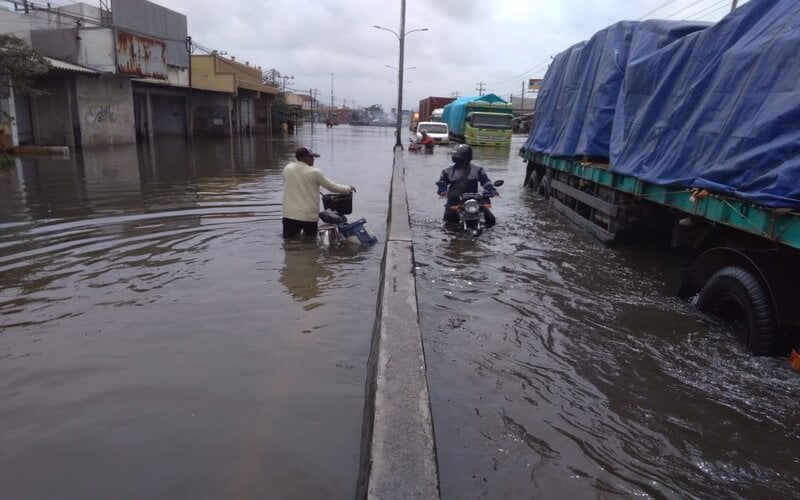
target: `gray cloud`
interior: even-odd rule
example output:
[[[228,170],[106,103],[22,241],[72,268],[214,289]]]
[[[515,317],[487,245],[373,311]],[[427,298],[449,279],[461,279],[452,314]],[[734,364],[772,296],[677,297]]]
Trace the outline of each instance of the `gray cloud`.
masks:
[[[700,12],[705,20],[717,20],[728,11],[715,0],[561,0],[407,0],[406,31],[428,27],[426,32],[410,33],[406,38],[405,67],[417,67],[405,73],[404,108],[413,108],[420,99],[428,95],[475,94],[478,81],[489,84],[486,90],[507,98],[510,93],[519,94],[525,79],[544,76],[549,57],[590,36],[598,30],[623,19],[636,19],[664,4],[651,18],[659,18],[678,11],[677,18]],[[238,0],[221,7],[218,0],[154,0],[159,4],[187,15],[190,35],[204,46],[225,51],[239,60],[296,77],[291,87],[303,92],[316,87],[325,103],[330,100],[331,76],[333,72],[336,104],[381,104],[386,109],[395,107],[397,73],[385,65],[398,66],[398,40],[393,34],[372,28],[374,24],[399,32],[400,0]]]

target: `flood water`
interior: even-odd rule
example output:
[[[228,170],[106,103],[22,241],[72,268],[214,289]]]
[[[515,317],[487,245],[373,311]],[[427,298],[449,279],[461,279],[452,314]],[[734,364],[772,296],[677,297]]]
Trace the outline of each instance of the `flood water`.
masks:
[[[156,143],[153,147],[94,150],[73,161],[27,159],[0,176],[0,499],[62,498],[352,498],[356,490],[366,368],[380,277],[394,136],[392,128],[340,127],[305,129],[288,138]],[[674,296],[688,258],[649,248],[606,248],[521,187],[524,165],[515,153],[525,138],[516,136],[510,150],[478,149],[475,156],[493,178],[507,181],[493,207],[500,223],[474,241],[443,228],[434,182],[448,162],[448,148],[438,147],[433,155],[405,154],[406,178],[414,242],[419,300],[443,498],[790,498],[800,492],[800,380],[782,359],[749,358],[729,338],[725,326],[704,318]],[[337,181],[358,186],[353,217],[365,217],[382,242],[372,248],[322,250],[312,242],[283,243],[280,237],[281,168],[301,143],[322,153],[317,164]]]
[[[473,240],[441,227],[442,208],[433,184],[447,161],[447,148],[438,148],[433,155],[409,155],[406,160],[406,179],[412,223],[421,321],[426,355],[443,498],[790,498],[800,492],[800,377],[789,370],[786,359],[751,358],[729,339],[726,327],[700,315],[674,296],[690,259],[650,248],[606,248],[521,186],[525,167],[516,154],[525,137],[515,137],[510,152],[476,148],[476,161],[484,165],[491,179],[507,182],[492,205],[499,224]]]
[[[313,147],[323,156],[316,163],[334,179],[358,187],[353,216],[369,218],[370,229],[384,241],[394,138],[392,128],[316,127],[313,137],[307,128],[286,139],[258,139],[185,142],[161,140],[151,148],[125,147],[87,151],[75,161],[27,159],[0,176],[0,499],[286,498],[352,498],[356,488],[366,372],[380,273],[383,243],[363,251],[322,250],[314,243],[283,244],[281,237],[281,167],[293,159],[293,150],[300,144]]]

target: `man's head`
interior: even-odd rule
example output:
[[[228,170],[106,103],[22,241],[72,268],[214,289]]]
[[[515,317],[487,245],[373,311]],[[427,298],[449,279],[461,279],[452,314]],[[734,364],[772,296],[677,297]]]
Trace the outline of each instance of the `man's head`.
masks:
[[[471,161],[473,157],[473,153],[472,149],[469,145],[465,144],[459,144],[451,150],[451,158],[454,164],[458,166],[466,165]]]
[[[302,161],[308,165],[313,166],[314,162],[314,158],[321,156],[305,147],[300,147],[295,150],[295,156],[298,161]]]
[[[421,132],[421,136],[424,137],[426,137],[428,135],[427,130],[422,130]]]

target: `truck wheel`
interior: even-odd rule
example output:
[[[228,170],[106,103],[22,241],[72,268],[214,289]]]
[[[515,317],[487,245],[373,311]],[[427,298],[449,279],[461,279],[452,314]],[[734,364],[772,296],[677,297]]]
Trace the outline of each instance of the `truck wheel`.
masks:
[[[701,311],[708,312],[733,323],[735,334],[738,340],[745,344],[752,353],[759,356],[766,356],[780,353],[782,346],[777,331],[777,323],[770,299],[759,280],[750,272],[740,267],[730,266],[723,268],[713,275],[699,293],[697,300],[697,306]]]

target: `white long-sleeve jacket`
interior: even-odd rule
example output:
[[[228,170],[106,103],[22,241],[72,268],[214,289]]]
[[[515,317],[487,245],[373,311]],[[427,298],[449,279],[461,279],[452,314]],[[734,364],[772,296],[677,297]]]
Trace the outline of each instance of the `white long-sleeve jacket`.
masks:
[[[320,187],[323,187],[329,191],[339,193],[351,193],[351,186],[339,184],[327,178],[322,171],[301,161],[295,161],[287,165],[283,171],[284,188],[283,193],[283,217],[303,221],[317,221],[320,208]]]

